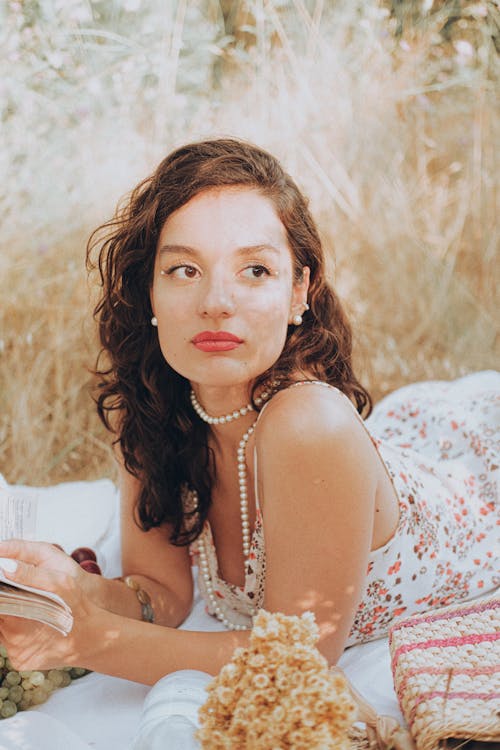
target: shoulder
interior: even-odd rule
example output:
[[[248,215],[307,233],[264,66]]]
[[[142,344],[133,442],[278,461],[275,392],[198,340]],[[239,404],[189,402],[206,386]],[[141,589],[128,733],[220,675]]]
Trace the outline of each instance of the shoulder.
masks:
[[[258,444],[275,443],[277,438],[288,445],[298,440],[302,446],[306,444],[314,446],[323,442],[325,438],[332,440],[345,440],[350,436],[355,439],[365,438],[367,434],[355,409],[344,394],[335,388],[326,386],[320,383],[307,383],[294,385],[277,393],[267,405],[260,417],[257,425],[256,438]]]
[[[359,520],[360,513],[369,519],[376,491],[380,468],[371,439],[354,407],[343,394],[335,389],[316,384],[295,386],[276,394],[266,407],[257,426],[255,437],[258,494],[268,522],[274,515],[287,511],[295,521],[308,518],[311,511],[315,511],[318,519],[326,520],[336,515],[346,521],[350,512]]]
[[[304,485],[309,487],[312,482],[319,482],[333,492],[341,485],[372,490],[379,475],[380,467],[372,441],[355,408],[340,391],[317,384],[295,386],[278,393],[266,407],[259,420],[255,435],[255,443],[259,468],[258,481],[262,490],[278,482],[280,486],[287,482],[287,492],[291,492],[291,484],[298,489]]]

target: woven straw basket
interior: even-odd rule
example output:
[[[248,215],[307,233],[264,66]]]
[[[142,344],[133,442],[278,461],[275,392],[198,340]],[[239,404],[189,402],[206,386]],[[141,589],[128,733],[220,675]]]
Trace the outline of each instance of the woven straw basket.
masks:
[[[429,613],[412,616],[393,625],[389,637],[392,672],[400,706],[418,750],[427,750],[455,746],[450,740],[478,740],[484,742],[500,743],[500,595],[499,590],[489,598],[443,608]]]

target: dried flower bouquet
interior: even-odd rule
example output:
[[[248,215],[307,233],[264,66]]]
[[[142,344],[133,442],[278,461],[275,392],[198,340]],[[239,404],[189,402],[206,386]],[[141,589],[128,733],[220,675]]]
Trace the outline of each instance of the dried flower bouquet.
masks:
[[[318,630],[311,612],[300,617],[269,613],[261,609],[255,618],[248,648],[238,648],[229,662],[207,688],[209,697],[200,710],[200,729],[197,736],[204,750],[279,750],[286,748],[296,750],[349,750],[352,746],[349,733],[357,716],[356,707],[344,675],[330,671],[326,660],[317,650]]]

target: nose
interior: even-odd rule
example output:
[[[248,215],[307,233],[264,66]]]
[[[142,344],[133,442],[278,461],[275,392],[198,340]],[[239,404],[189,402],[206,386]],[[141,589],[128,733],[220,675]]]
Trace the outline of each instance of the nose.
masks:
[[[223,273],[216,273],[206,277],[200,288],[199,313],[202,317],[215,319],[231,317],[234,313],[235,309],[235,302],[229,285]]]

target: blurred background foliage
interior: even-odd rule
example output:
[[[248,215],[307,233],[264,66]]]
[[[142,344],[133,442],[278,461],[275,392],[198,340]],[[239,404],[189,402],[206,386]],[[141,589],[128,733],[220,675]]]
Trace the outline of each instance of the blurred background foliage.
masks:
[[[0,470],[11,481],[45,484],[69,478],[89,478],[112,473],[111,442],[98,423],[89,394],[90,371],[97,352],[91,315],[95,280],[86,280],[84,264],[85,241],[93,227],[109,218],[121,196],[148,173],[169,150],[187,140],[229,134],[250,139],[278,155],[309,197],[331,260],[332,278],[351,314],[356,335],[356,356],[360,373],[377,398],[401,384],[425,378],[454,377],[471,370],[498,365],[498,202],[498,103],[500,24],[499,3],[458,0],[158,0],[28,0],[17,2],[0,1],[0,42],[1,184],[0,315]]]

